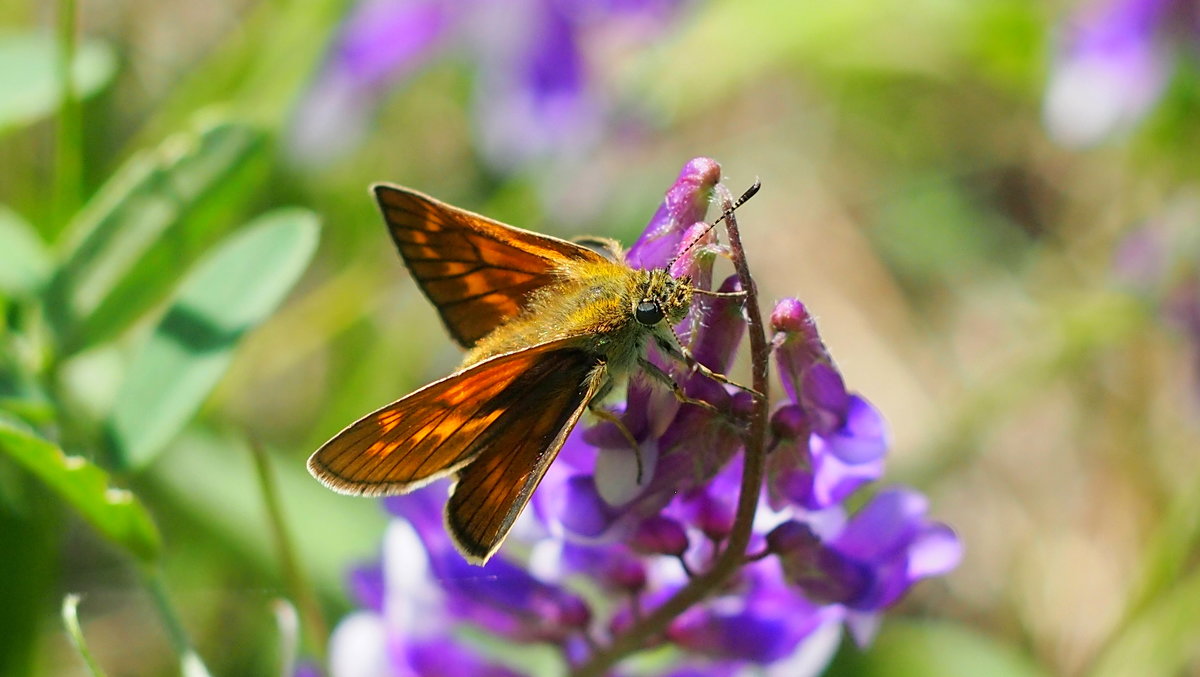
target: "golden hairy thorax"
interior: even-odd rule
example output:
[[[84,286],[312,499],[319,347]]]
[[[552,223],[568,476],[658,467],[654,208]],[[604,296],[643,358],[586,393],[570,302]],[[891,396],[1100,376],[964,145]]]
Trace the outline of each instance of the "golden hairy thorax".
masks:
[[[690,306],[692,291],[686,279],[676,280],[664,270],[636,270],[619,262],[607,261],[600,262],[570,262],[558,272],[557,281],[531,294],[520,313],[480,340],[464,359],[463,368],[493,356],[558,339],[576,336],[580,347],[604,356],[611,369],[623,370],[635,362],[647,338],[655,334],[662,340],[674,342],[669,327],[682,319]],[[635,310],[643,302],[656,302],[664,318],[653,326],[638,322]]]

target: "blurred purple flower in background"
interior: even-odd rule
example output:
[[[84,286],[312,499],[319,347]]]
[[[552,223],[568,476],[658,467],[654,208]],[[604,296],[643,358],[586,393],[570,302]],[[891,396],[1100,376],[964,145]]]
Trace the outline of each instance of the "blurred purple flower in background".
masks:
[[[1191,351],[1194,392],[1200,396],[1200,240],[1196,226],[1200,219],[1200,198],[1193,194],[1176,196],[1155,216],[1138,225],[1126,234],[1116,249],[1113,264],[1115,278],[1122,287],[1135,294],[1154,309],[1163,322],[1184,338]]]
[[[1051,137],[1065,145],[1081,147],[1092,145],[1132,128],[1149,112],[1164,92],[1173,70],[1173,61],[1181,53],[1200,54],[1200,4],[1193,0],[1090,0],[1063,28],[1044,99],[1044,118]]]
[[[617,42],[633,47],[660,30],[676,15],[683,0],[608,0],[600,3],[575,0],[518,0],[503,3],[480,0],[361,0],[347,17],[331,45],[326,61],[295,108],[288,148],[298,162],[318,166],[354,148],[363,139],[371,119],[383,98],[435,58],[448,57],[466,60],[476,69],[474,104],[477,148],[488,162],[499,169],[513,169],[534,159],[582,154],[600,140],[611,103],[597,77],[599,55],[589,55],[590,36],[603,31],[611,42],[618,31],[626,38]]]
[[[712,409],[678,401],[668,390],[642,377],[632,377],[624,404],[615,409],[639,449],[609,421],[574,431],[500,552],[481,568],[465,563],[443,530],[440,508],[446,494],[445,482],[385,502],[397,519],[385,540],[382,564],[354,571],[350,584],[364,609],[344,619],[332,638],[331,667],[334,677],[394,674],[514,674],[487,659],[483,642],[473,647],[461,628],[470,627],[509,643],[555,646],[565,666],[575,666],[712,565],[733,529],[743,467],[739,424],[753,405],[750,396],[653,354],[650,358],[673,376],[689,396],[710,403]],[[917,580],[950,572],[961,558],[961,544],[948,526],[928,520],[926,498],[911,489],[884,489],[851,514],[842,502],[881,474],[889,439],[882,416],[861,396],[848,391],[803,303],[787,298],[772,313],[774,355],[786,397],[772,415],[774,439],[747,560],[711,597],[674,619],[661,636],[647,639],[649,645],[674,652],[675,675],[728,675],[753,667],[771,677],[819,674],[837,650],[845,626],[860,646],[870,643],[882,612],[897,603]],[[701,223],[720,167],[707,157],[689,161],[627,260],[640,267],[665,266],[709,289],[715,258],[728,253]],[[728,371],[746,329],[739,298],[701,298],[678,329],[697,360],[718,372]],[[736,277],[719,288],[737,290]]]

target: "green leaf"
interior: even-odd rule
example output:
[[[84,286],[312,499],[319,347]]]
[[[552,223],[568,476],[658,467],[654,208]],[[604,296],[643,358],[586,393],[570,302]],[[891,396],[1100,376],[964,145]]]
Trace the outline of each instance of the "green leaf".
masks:
[[[15,212],[0,204],[0,292],[11,294],[23,294],[31,292],[38,288],[44,280],[50,267],[49,255],[33,227],[26,222]]]
[[[146,466],[197,411],[229,365],[238,340],[275,310],[306,267],[317,245],[318,222],[314,213],[299,209],[279,209],[257,219],[247,229],[228,239],[190,274],[142,351],[134,358],[108,421],[111,442],[126,467],[139,468]]]
[[[158,149],[135,156],[112,177],[73,221],[64,235],[63,262],[47,286],[46,315],[58,335],[61,350],[67,355],[119,333],[167,294],[177,281],[176,272],[192,260],[199,249],[218,237],[228,223],[218,218],[204,223],[202,228],[189,231],[184,217],[220,182],[229,178],[262,144],[262,133],[237,122],[219,121],[200,125],[198,131],[179,134],[165,141]]]
[[[149,514],[139,501],[128,491],[110,487],[108,473],[81,457],[68,457],[54,444],[4,421],[0,421],[0,450],[37,477],[74,508],[102,534],[144,561],[152,561],[157,557],[161,546],[159,534]]]
[[[6,32],[0,34],[0,105],[0,134],[51,114],[59,108],[62,91],[58,67],[58,53],[54,38],[50,33],[30,32]],[[111,49],[105,44],[95,41],[86,41],[79,45],[72,66],[73,83],[80,97],[86,97],[97,92],[111,80],[116,71],[116,59]]]

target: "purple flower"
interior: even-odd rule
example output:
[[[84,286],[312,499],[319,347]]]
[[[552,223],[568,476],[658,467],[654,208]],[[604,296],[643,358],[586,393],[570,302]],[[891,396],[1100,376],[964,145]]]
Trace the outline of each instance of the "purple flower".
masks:
[[[636,31],[654,30],[670,21],[680,3],[675,0],[634,0],[621,2],[583,3],[566,0],[519,0],[499,4],[482,0],[361,0],[344,22],[319,73],[297,105],[290,135],[292,155],[305,164],[318,165],[333,159],[358,144],[375,109],[388,91],[402,84],[429,61],[444,54],[463,57],[476,67],[474,103],[478,145],[484,157],[499,169],[511,169],[540,158],[581,154],[600,140],[610,105],[593,72],[602,64],[584,48],[590,36],[615,24]]]
[[[626,255],[626,262],[635,268],[648,269],[663,267],[678,250],[686,229],[693,224],[704,219],[713,188],[720,180],[720,165],[710,158],[700,157],[690,161],[683,166],[676,181],[666,193],[664,200],[639,238]]]
[[[320,72],[303,96],[295,110],[290,133],[289,150],[296,159],[311,165],[323,164],[358,145],[365,133],[371,114],[389,87],[413,74],[449,40],[457,10],[454,4],[435,0],[363,0],[345,21]]]
[[[928,505],[924,496],[913,490],[895,488],[882,491],[850,519],[836,536],[822,538],[808,525],[796,520],[787,521],[776,527],[767,537],[769,550],[778,556],[785,577],[805,592],[809,599],[821,604],[838,604],[859,612],[875,612],[895,604],[917,580],[950,572],[961,560],[962,546],[954,533],[944,524],[929,521],[926,516]]]
[[[360,610],[342,619],[330,637],[329,664],[331,677],[377,677],[381,675],[420,675],[434,677],[453,677],[464,674],[483,675],[490,677],[517,677],[519,673],[493,664],[453,637],[444,608],[444,601],[436,588],[429,584],[429,565],[416,531],[401,520],[390,525],[384,540],[381,576],[366,576],[354,585],[362,595],[362,585],[382,585],[377,589],[364,592],[367,599],[382,600],[381,607]]]
[[[796,299],[786,299],[778,303],[772,315],[774,354],[784,388],[791,402],[776,410],[772,417],[772,429],[778,444],[768,460],[768,485],[772,507],[779,508],[789,502],[815,511],[838,504],[863,485],[882,477],[885,455],[889,444],[886,425],[878,411],[861,396],[848,392],[842,378],[820,338],[814,321],[803,304]]]
[[[1131,128],[1141,120],[1162,95],[1173,69],[1173,59],[1183,43],[1196,43],[1200,38],[1200,23],[1194,17],[1200,10],[1194,0],[1099,0],[1091,2],[1063,29],[1044,100],[1044,118],[1051,136],[1067,146],[1088,146]]]
[[[743,478],[742,437],[753,397],[694,371],[677,360],[652,352],[650,358],[696,402],[681,403],[664,385],[642,375],[631,376],[624,401],[611,410],[625,430],[606,420],[572,432],[532,498],[532,508],[516,523],[505,548],[481,567],[466,563],[441,525],[446,482],[386,500],[386,507],[400,518],[388,531],[382,564],[353,569],[350,586],[364,608],[341,622],[333,640],[333,666],[346,661],[365,675],[362,665],[400,674],[509,674],[459,642],[463,626],[508,641],[556,646],[567,668],[588,659],[595,644],[627,630],[713,564],[734,532]],[[910,490],[885,490],[850,517],[840,503],[882,473],[888,435],[880,413],[845,385],[803,304],[788,298],[772,314],[774,356],[784,387],[783,403],[774,409],[765,493],[758,487],[758,509],[745,562],[710,598],[675,618],[647,646],[671,645],[681,658],[668,675],[727,675],[753,668],[769,677],[818,675],[836,650],[845,627],[864,645],[878,625],[880,611],[894,604],[917,580],[949,571],[961,556],[961,545],[948,527],[928,520],[925,498]],[[709,193],[720,173],[715,162],[702,158],[689,162],[628,259],[638,265],[664,267],[707,290],[715,257],[727,254],[702,220]],[[675,331],[699,363],[723,374],[730,366],[746,331],[740,297],[698,297],[691,315]],[[726,293],[739,289],[736,277],[719,286]]]
[[[563,642],[586,626],[590,619],[590,610],[581,598],[557,586],[543,582],[501,554],[494,557],[481,567],[470,564],[462,558],[441,526],[440,507],[447,490],[444,481],[411,493],[386,499],[389,510],[408,521],[418,535],[425,550],[430,572],[440,587],[444,611],[457,620],[468,622],[510,639],[525,641]]]
[[[694,607],[671,623],[667,633],[672,642],[694,654],[722,662],[773,665],[769,674],[790,675],[814,674],[825,665],[836,649],[837,641],[828,642],[830,631],[836,636],[840,634],[837,630],[846,615],[844,608],[813,603],[785,577],[777,559],[764,559],[745,567],[728,587],[729,591],[705,605]],[[820,660],[813,661],[815,669],[804,670],[798,665],[806,651],[820,653]]]
[[[323,673],[317,665],[307,661],[303,661],[296,665],[296,666],[292,672],[292,677],[322,677]]]

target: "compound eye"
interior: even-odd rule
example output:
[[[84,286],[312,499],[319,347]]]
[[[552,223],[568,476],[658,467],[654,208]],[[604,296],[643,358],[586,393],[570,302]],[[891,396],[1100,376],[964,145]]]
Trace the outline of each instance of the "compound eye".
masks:
[[[652,326],[658,323],[664,318],[664,314],[659,304],[655,301],[641,301],[635,309],[635,320],[641,324],[648,326]]]

